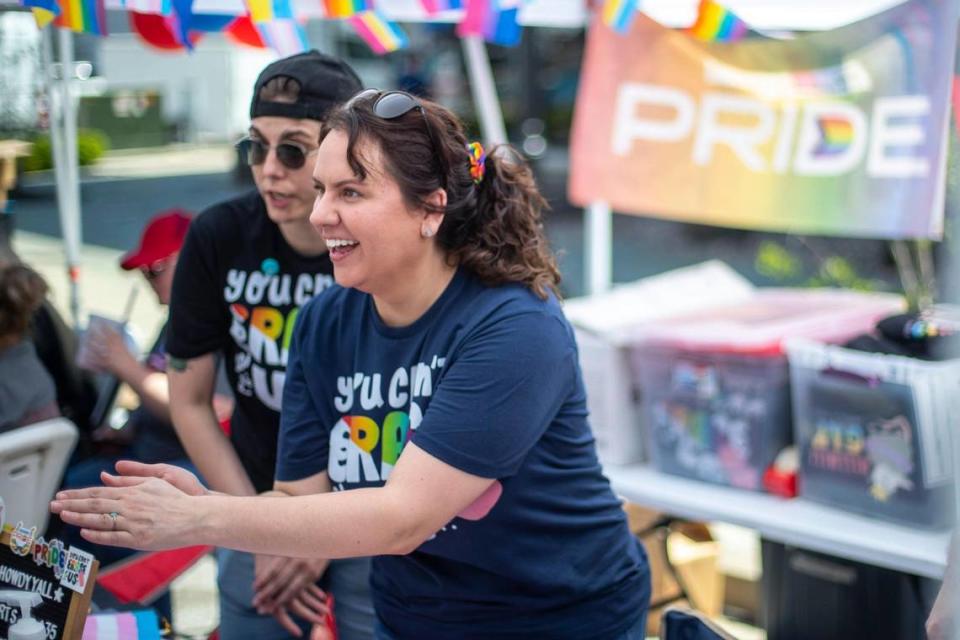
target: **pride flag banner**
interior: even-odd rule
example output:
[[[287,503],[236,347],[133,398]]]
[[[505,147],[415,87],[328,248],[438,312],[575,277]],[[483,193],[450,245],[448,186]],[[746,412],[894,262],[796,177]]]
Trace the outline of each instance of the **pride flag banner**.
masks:
[[[103,0],[59,0],[60,12],[53,23],[57,26],[77,32],[94,34],[102,36],[107,36],[105,8]]]
[[[701,0],[699,5],[698,16],[693,26],[689,28],[689,33],[697,39],[708,42],[733,42],[741,40],[749,34],[749,26],[731,11],[719,3],[712,0]]]
[[[369,10],[356,15],[348,19],[360,37],[365,40],[374,52],[381,55],[403,48],[409,43],[406,35],[398,25],[384,17],[379,11]]]
[[[617,212],[726,227],[804,234],[891,239],[942,238],[945,200],[947,144],[960,4],[943,0],[909,0],[884,12],[835,30],[801,35],[793,39],[751,38],[738,42],[701,43],[685,33],[666,28],[640,13],[628,35],[619,35],[598,16],[591,23],[577,97],[571,141],[570,201],[582,206],[604,200]]]
[[[638,0],[605,0],[603,7],[602,14],[603,22],[615,31],[622,34],[628,32],[632,24],[638,8]]]
[[[372,10],[372,0],[322,0],[327,18],[348,18],[364,11]]]
[[[427,15],[432,16],[446,11],[463,9],[463,0],[421,0],[421,3]]]

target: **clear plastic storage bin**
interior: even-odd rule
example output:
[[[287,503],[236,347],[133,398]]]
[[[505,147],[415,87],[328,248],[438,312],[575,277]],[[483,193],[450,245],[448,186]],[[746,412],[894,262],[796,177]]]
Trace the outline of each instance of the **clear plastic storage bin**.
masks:
[[[800,492],[803,497],[860,513],[906,524],[931,528],[947,527],[953,522],[951,430],[957,427],[960,395],[960,361],[930,362],[899,356],[868,353],[802,340],[788,342],[787,348],[793,381],[793,402],[795,435],[800,455]]]
[[[791,439],[787,359],[778,355],[755,356],[691,351],[667,346],[646,346],[634,352],[634,361],[641,384],[644,413],[648,430],[648,450],[652,462],[660,471],[720,484],[755,490],[761,489],[763,472],[782,448],[789,444]]]
[[[636,337],[630,362],[641,392],[643,422],[647,429],[648,454],[655,467],[664,472],[745,489],[762,490],[762,476],[781,449],[793,441],[789,368],[783,345],[787,338],[806,337],[838,342],[871,329],[878,319],[902,309],[902,300],[895,296],[828,290],[758,290],[748,301],[645,327]]]

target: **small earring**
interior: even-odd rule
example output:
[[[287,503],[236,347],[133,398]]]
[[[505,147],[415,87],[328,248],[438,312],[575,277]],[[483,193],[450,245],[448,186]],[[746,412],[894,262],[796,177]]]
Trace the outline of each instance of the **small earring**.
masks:
[[[426,238],[430,238],[434,235],[434,231],[431,228],[427,227],[429,228],[422,229],[421,233],[422,237]]]

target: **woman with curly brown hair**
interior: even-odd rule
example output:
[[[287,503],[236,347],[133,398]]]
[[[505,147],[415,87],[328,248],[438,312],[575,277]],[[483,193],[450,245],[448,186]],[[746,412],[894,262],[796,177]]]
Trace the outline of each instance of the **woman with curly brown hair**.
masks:
[[[324,126],[314,174],[317,196],[311,220],[326,239],[338,284],[303,307],[291,340],[279,441],[277,488],[304,497],[234,498],[210,494],[191,477],[169,468],[128,466],[104,488],[60,494],[52,506],[66,521],[81,524],[89,540],[151,549],[200,542],[260,552],[331,558],[371,555],[378,638],[643,638],[650,583],[646,560],[597,461],[573,335],[557,300],[558,270],[541,228],[542,201],[529,170],[505,149],[488,154],[465,139],[461,125],[448,110],[403,92],[363,92],[330,116]]]
[[[53,380],[40,361],[32,343],[27,337],[32,316],[42,304],[48,288],[41,276],[27,266],[13,262],[0,262],[0,431],[37,422],[60,415],[56,400],[56,391]]]

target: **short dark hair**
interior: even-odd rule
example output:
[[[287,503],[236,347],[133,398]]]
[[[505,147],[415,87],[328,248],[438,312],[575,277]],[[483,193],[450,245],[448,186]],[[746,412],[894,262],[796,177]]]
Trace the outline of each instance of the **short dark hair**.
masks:
[[[43,278],[28,266],[14,262],[0,263],[0,337],[21,337],[25,335],[34,312],[40,307],[47,292],[47,285]]]

